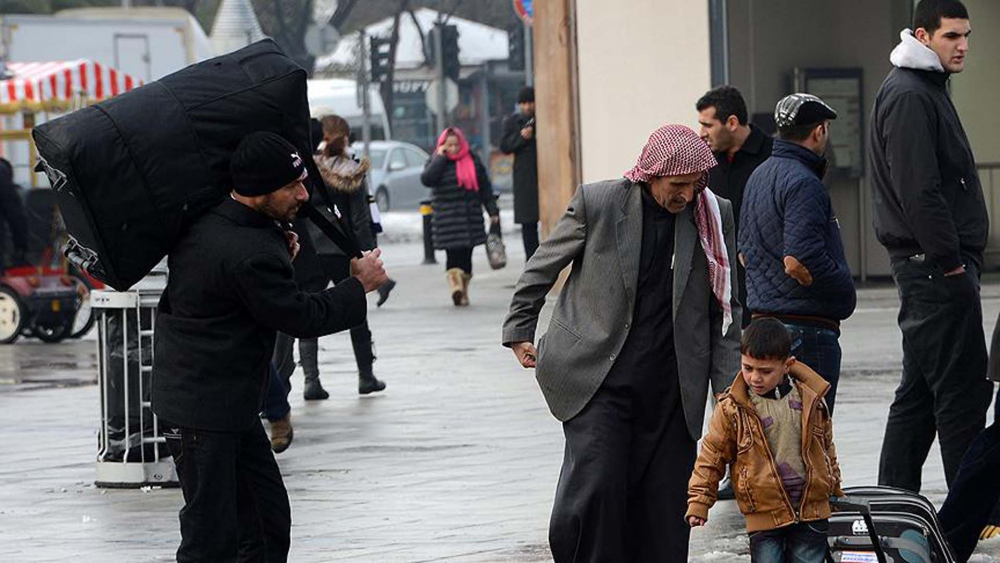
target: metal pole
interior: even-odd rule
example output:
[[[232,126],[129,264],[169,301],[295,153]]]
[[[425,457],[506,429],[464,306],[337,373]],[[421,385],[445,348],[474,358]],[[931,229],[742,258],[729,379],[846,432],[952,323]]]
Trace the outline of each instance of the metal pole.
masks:
[[[437,131],[440,132],[444,130],[446,126],[445,112],[446,100],[446,89],[443,62],[443,25],[436,23],[434,40],[435,48],[435,59],[437,88],[436,115]]]
[[[524,56],[525,82],[527,86],[533,86],[533,43],[532,28],[526,24],[523,24],[524,30]]]
[[[361,89],[361,102],[363,114],[362,129],[363,153],[366,158],[371,158],[369,153],[371,138],[371,107],[369,87],[368,53],[367,36],[364,30],[359,30],[359,36],[360,52],[359,77],[358,82]]]
[[[420,210],[422,218],[423,232],[424,254],[422,265],[437,264],[434,250],[432,229],[433,215],[432,200],[421,201]]]
[[[492,144],[490,125],[490,114],[491,106],[489,102],[489,96],[490,92],[489,85],[489,77],[490,72],[485,72],[481,74],[481,114],[482,139],[481,156],[488,169],[489,168],[491,148]]]

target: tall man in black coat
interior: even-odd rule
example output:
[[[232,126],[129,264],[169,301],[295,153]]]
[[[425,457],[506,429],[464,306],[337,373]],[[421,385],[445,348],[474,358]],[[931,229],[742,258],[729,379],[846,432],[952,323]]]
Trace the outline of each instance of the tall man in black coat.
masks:
[[[302,182],[307,176],[302,157],[292,145],[276,134],[259,132],[247,136],[234,153],[231,164],[233,193],[193,224],[169,255],[170,279],[157,311],[151,409],[159,416],[175,462],[186,505],[179,513],[182,539],[177,555],[178,562],[266,561],[286,562],[290,541],[290,509],[286,491],[259,416],[268,381],[268,372],[277,330],[298,337],[316,337],[347,329],[366,320],[366,293],[375,290],[387,279],[377,249],[352,264],[355,278],[318,293],[304,293],[297,288],[291,262],[299,247],[296,235],[279,227],[292,221],[309,196]]]
[[[526,259],[530,259],[539,245],[538,227],[539,215],[539,207],[534,92],[532,87],[523,87],[518,94],[518,102],[519,110],[511,115],[505,120],[500,145],[501,152],[514,155],[513,179],[514,187],[514,221],[522,226],[522,233]]]
[[[893,66],[875,98],[868,144],[875,228],[878,240],[886,247],[900,298],[899,324],[903,338],[903,374],[889,412],[881,453],[879,484],[920,491],[922,468],[936,434],[940,447],[946,480],[951,487],[963,455],[984,425],[992,388],[986,378],[987,357],[980,297],[979,277],[989,230],[989,220],[973,152],[946,87],[951,75],[963,71],[971,27],[965,6],[954,0],[922,0],[914,12],[914,32],[905,30],[890,57]]]

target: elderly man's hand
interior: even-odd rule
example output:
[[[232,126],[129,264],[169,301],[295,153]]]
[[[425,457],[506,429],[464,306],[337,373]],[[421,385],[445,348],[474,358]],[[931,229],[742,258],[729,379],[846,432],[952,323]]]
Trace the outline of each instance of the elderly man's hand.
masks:
[[[537,361],[537,350],[531,342],[516,342],[511,345],[511,348],[521,365],[526,369],[535,368]]]
[[[384,267],[384,263],[380,258],[381,252],[379,248],[374,250],[365,252],[362,258],[353,258],[351,261],[351,274],[361,282],[366,293],[371,292],[376,290],[389,280]]]
[[[697,516],[688,516],[688,522],[689,526],[694,527],[698,527],[706,525],[707,520],[704,519]]]
[[[811,286],[813,282],[811,274],[807,268],[793,256],[785,256],[783,260],[786,274],[793,278],[801,285],[805,287]]]

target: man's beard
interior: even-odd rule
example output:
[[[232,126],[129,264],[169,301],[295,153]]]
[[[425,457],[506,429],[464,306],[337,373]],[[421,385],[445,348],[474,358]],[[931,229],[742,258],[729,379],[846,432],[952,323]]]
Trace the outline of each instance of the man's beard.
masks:
[[[295,218],[300,205],[296,204],[290,208],[283,209],[275,205],[273,196],[270,193],[259,206],[258,211],[277,221],[292,222]]]
[[[720,132],[716,141],[716,146],[711,148],[716,152],[727,152],[734,146],[734,137],[727,129]]]

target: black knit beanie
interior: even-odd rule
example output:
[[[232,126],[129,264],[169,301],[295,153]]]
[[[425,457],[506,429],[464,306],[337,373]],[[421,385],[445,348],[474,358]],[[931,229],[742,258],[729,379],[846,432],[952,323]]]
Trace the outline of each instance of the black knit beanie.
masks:
[[[231,158],[230,169],[234,189],[238,194],[249,197],[265,195],[273,192],[296,180],[304,179],[306,175],[303,159],[296,148],[281,136],[270,132],[259,131],[249,134],[242,140]]]

